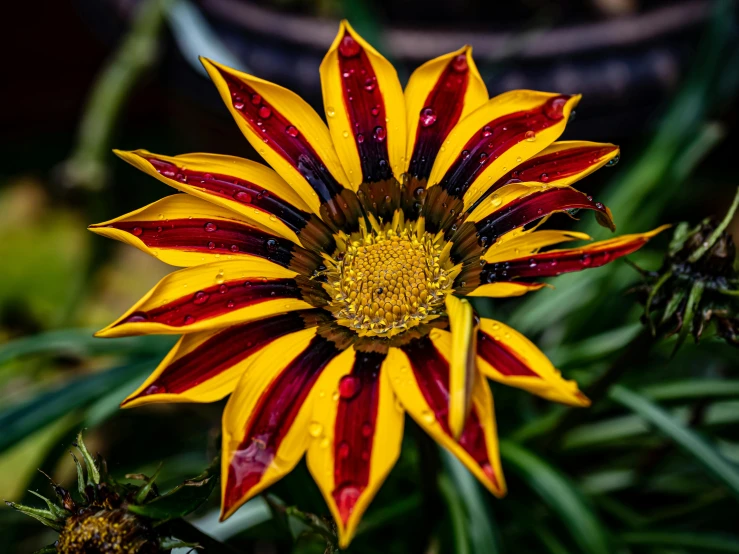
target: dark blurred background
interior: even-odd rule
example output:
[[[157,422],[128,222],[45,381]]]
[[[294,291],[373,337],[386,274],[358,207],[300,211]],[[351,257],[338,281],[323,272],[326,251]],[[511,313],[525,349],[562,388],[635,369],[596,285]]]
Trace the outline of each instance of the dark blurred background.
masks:
[[[322,112],[318,66],[343,16],[396,65],[402,82],[423,61],[470,43],[491,95],[518,87],[585,95],[563,138],[615,142],[622,148],[620,165],[602,170],[577,186],[612,207],[620,232],[643,231],[663,223],[696,222],[710,215],[723,216],[737,186],[739,54],[735,2],[704,0],[371,1],[367,0],[72,0],[13,3],[4,7],[0,142],[0,417],[0,498],[24,499],[24,489],[46,487],[34,468],[42,466],[61,480],[71,479],[73,467],[62,455],[76,429],[87,425],[89,440],[122,473],[149,470],[164,459],[163,479],[175,482],[200,471],[215,451],[221,405],[149,407],[121,412],[115,407],[170,346],[170,339],[93,340],[89,335],[124,311],[171,269],[137,250],[87,233],[86,226],[130,211],[169,194],[165,186],[119,161],[110,150],[144,148],[160,153],[217,152],[259,159],[232,121],[196,58],[201,54],[292,88]],[[575,428],[553,445],[533,429],[551,413],[544,403],[495,387],[501,435],[552,462],[585,497],[589,512],[615,541],[614,552],[695,552],[712,551],[633,539],[658,511],[657,530],[735,532],[736,493],[705,478],[696,462],[608,403],[594,406],[592,428]],[[614,264],[587,276],[568,276],[540,296],[478,306],[527,333],[570,376],[587,385],[606,369],[639,331],[639,305],[624,292],[640,278],[627,264]],[[418,446],[410,426],[402,460],[368,514],[369,530],[356,540],[356,552],[450,552],[456,549],[445,513],[449,508],[437,493],[421,493]],[[520,476],[511,476],[509,501],[491,502],[442,458],[453,478],[474,488],[471,497],[482,511],[469,524],[489,526],[490,552],[595,552],[587,541],[589,521],[578,522]],[[668,347],[645,351],[629,383],[637,388],[693,379],[729,380],[736,375],[736,351],[709,339],[670,362]],[[276,539],[264,506],[252,505],[227,534],[248,552],[321,552],[321,542]],[[739,393],[719,382],[715,391],[722,403],[715,425],[703,416],[696,425],[718,442],[732,465],[739,461]],[[50,542],[37,525],[0,508],[0,551],[27,552]],[[275,488],[287,503],[326,513],[304,467]],[[651,270],[658,266],[666,239],[633,259]],[[660,395],[670,409],[694,409],[697,399]],[[215,530],[212,512],[218,501],[215,497],[201,516],[204,528]],[[576,227],[605,238],[586,216]],[[735,391],[728,400],[717,391]]]

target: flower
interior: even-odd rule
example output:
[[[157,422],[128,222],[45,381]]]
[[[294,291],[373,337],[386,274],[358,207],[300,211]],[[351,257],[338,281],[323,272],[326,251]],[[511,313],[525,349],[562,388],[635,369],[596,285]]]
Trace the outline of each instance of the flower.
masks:
[[[727,230],[739,205],[739,189],[727,213],[720,222],[715,218],[706,218],[692,229],[686,221],[677,225],[660,270],[652,272],[643,272],[644,282],[637,289],[645,306],[644,320],[651,328],[653,335],[659,334],[667,336],[679,333],[672,354],[677,351],[691,332],[696,343],[712,320],[716,322],[717,335],[733,346],[739,346],[739,272],[736,261],[736,245]]]
[[[57,499],[56,503],[33,491],[31,493],[44,501],[47,510],[6,501],[9,506],[59,532],[58,540],[52,545],[38,552],[58,552],[69,554],[104,552],[147,554],[168,553],[175,547],[198,546],[169,536],[167,523],[170,519],[183,516],[195,510],[206,499],[215,483],[210,467],[201,475],[159,496],[154,483],[156,475],[150,478],[142,475],[126,475],[127,479],[144,480],[141,486],[116,481],[107,473],[107,465],[103,459],[94,460],[84,443],[81,431],[75,444],[85,464],[86,473],[76,456],[70,452],[76,465],[78,493],[76,500],[71,492],[50,480]],[[192,487],[199,492],[190,494]]]
[[[202,62],[243,134],[275,171],[245,159],[209,154],[165,156],[143,151],[117,152],[124,160],[186,194],[171,196],[117,219],[92,226],[94,232],[129,243],[181,269],[164,278],[144,298],[97,336],[112,337],[152,333],[184,335],[153,374],[122,405],[129,407],[156,402],[212,402],[232,394],[223,415],[222,478],[222,518],[228,518],[239,506],[289,472],[304,455],[337,523],[341,546],[349,544],[360,518],[399,455],[405,413],[460,459],[495,496],[505,495],[488,378],[567,404],[584,407],[589,403],[572,381],[566,381],[533,343],[501,322],[478,317],[465,296],[509,297],[544,287],[536,279],[601,265],[637,250],[659,231],[625,236],[582,247],[539,252],[543,247],[589,237],[577,232],[536,229],[552,213],[591,209],[602,224],[614,229],[609,209],[569,185],[601,167],[617,162],[619,150],[615,145],[576,141],[556,142],[580,97],[521,90],[490,98],[467,47],[427,62],[413,73],[404,94],[392,65],[344,22],[320,69],[328,127],[308,104],[289,90],[206,59]]]

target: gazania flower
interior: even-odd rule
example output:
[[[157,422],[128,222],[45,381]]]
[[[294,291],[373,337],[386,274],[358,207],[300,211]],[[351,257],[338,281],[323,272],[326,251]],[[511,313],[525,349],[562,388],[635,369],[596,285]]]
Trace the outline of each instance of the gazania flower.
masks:
[[[501,322],[478,318],[465,296],[513,297],[545,286],[536,279],[600,265],[639,249],[654,233],[630,235],[582,247],[539,252],[542,248],[588,236],[570,231],[537,230],[536,225],[555,212],[591,209],[604,225],[614,228],[609,209],[569,185],[619,157],[616,145],[585,142],[556,142],[580,97],[523,90],[512,91],[490,99],[467,47],[427,62],[413,73],[404,94],[393,66],[344,22],[320,69],[328,127],[306,102],[289,90],[206,59],[202,61],[243,134],[273,169],[244,159],[210,154],[191,154],[171,157],[143,151],[117,152],[123,159],[181,192],[117,219],[92,226],[94,232],[129,243],[181,269],[166,277],[119,319],[98,333],[102,338],[155,333],[184,335],[154,373],[122,405],[129,407],[158,402],[212,402],[232,394],[223,417],[222,476],[222,518],[229,517],[243,503],[288,473],[304,455],[336,521],[342,546],[349,543],[360,518],[399,455],[405,413],[459,458],[495,496],[505,494],[488,378],[563,403],[580,406],[589,404],[574,382],[565,380],[533,343]]]

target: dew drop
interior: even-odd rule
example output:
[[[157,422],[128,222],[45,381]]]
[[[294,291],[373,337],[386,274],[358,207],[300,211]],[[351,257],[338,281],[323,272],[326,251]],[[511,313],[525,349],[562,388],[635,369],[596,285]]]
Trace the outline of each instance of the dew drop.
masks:
[[[228,286],[224,284],[221,284],[219,288],[220,295],[221,294],[225,294],[228,290]]]
[[[276,240],[274,239],[268,239],[265,244],[268,251],[270,252],[274,252],[278,249],[278,244]]]
[[[235,244],[230,247],[230,250],[235,253],[239,251],[239,246]]]
[[[209,222],[204,225],[205,232],[213,232],[217,230],[217,225],[211,222]]]
[[[290,136],[294,138],[299,136],[299,132],[297,128],[295,126],[291,125],[286,128],[286,133]]]
[[[426,107],[421,110],[420,115],[420,124],[424,127],[428,127],[432,125],[436,122],[437,118],[435,111],[430,107]]]
[[[470,154],[468,150],[463,150],[461,153],[461,155],[462,159],[466,159],[469,158]]]
[[[358,377],[351,375],[345,375],[340,379],[338,387],[339,394],[343,400],[349,400],[357,396],[361,388],[361,382]]]
[[[581,258],[581,265],[585,267],[587,267],[591,265],[592,261],[591,256],[587,254],[583,254]]]
[[[339,444],[338,451],[338,456],[341,458],[345,458],[349,456],[350,452],[350,446],[348,442],[344,441],[343,441]]]
[[[498,194],[493,194],[491,200],[493,206],[495,207],[499,207],[502,203],[502,201]]]
[[[235,194],[235,199],[240,202],[245,203],[250,203],[252,199],[251,195],[249,193],[242,191],[240,191]]]
[[[567,102],[567,99],[562,97],[551,98],[545,105],[544,110],[545,115],[550,119],[554,120],[558,120],[562,119],[563,115],[563,110]]]
[[[205,304],[204,303],[208,301],[209,296],[210,295],[202,291],[198,291],[194,296],[193,303],[197,305]]]
[[[261,99],[262,100],[260,95],[255,93],[251,97],[251,102],[253,105],[257,105],[261,103]]]
[[[435,421],[435,417],[434,413],[429,410],[423,410],[421,414],[422,419],[427,423],[431,423]]]
[[[610,167],[615,166],[619,161],[621,156],[617,155],[616,156],[607,162],[606,167]]]
[[[376,117],[378,116],[380,112],[380,107],[378,106],[374,106],[370,111],[373,116]]]
[[[540,180],[545,183],[549,182],[549,178],[548,174],[544,173],[543,172],[540,176]]]
[[[186,315],[184,318],[184,324],[188,325],[193,323],[195,320],[195,318],[191,315]]]
[[[365,81],[364,85],[364,89],[368,92],[372,92],[375,90],[376,86],[376,78],[372,77],[373,78],[367,78]]]
[[[141,227],[134,227],[132,230],[132,234],[135,236],[139,236],[142,235],[143,231]]]
[[[481,134],[482,138],[486,138],[492,135],[492,131],[489,126],[485,126],[482,131]]]
[[[331,118],[335,116],[335,108],[331,106],[327,106],[329,107],[326,107],[326,113],[329,118]]]
[[[362,133],[358,133],[356,136],[356,142],[360,144],[364,142],[364,136]]]
[[[362,424],[361,431],[362,435],[365,437],[369,437],[372,435],[373,431],[373,427],[371,423],[367,421],[366,421]]]
[[[165,387],[156,385],[157,384],[153,384],[146,388],[145,390],[143,394],[143,395],[162,394],[166,393],[167,391]]]
[[[526,141],[531,142],[535,141],[536,137],[535,132],[530,130],[525,133],[525,137]]]
[[[351,58],[356,56],[361,52],[361,47],[353,37],[347,34],[345,35],[340,43],[338,48],[340,55],[346,58]]]
[[[382,126],[378,126],[374,129],[373,133],[373,137],[376,141],[380,142],[384,141],[387,135],[386,129]]]
[[[309,424],[309,433],[312,437],[316,438],[320,436],[323,430],[323,425],[318,422],[314,421]]]
[[[259,108],[258,113],[261,118],[266,119],[270,117],[272,112],[270,107],[264,105]]]
[[[346,131],[343,131],[342,135],[346,140],[349,136],[349,132],[345,130]]]
[[[215,242],[211,242],[213,241],[209,242],[207,246],[208,248],[208,249],[212,250],[214,249],[216,245]]]
[[[233,107],[238,110],[242,110],[244,107],[244,103],[242,102],[234,102]]]
[[[466,72],[468,69],[468,64],[466,54],[461,54],[456,56],[452,62],[452,67],[454,71],[459,72]]]

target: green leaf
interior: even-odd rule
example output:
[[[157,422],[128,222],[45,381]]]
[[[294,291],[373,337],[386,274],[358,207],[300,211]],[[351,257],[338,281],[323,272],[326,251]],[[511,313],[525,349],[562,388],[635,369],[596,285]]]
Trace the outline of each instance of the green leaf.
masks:
[[[448,513],[452,528],[454,541],[454,552],[457,554],[471,554],[470,543],[468,535],[469,528],[467,524],[463,502],[460,495],[448,475],[440,474],[438,477],[438,483],[439,491],[444,499],[448,509]]]
[[[148,336],[120,338],[115,340],[107,340],[93,337],[94,330],[88,329],[74,329],[47,332],[16,340],[0,346],[0,365],[21,357],[36,355],[70,355],[80,357],[103,354],[107,355],[122,354],[145,356],[153,356],[158,355],[169,348],[174,344],[176,337],[162,336]]]
[[[22,403],[0,411],[0,427],[3,431],[0,435],[0,453],[35,431],[78,408],[86,406],[114,387],[132,379],[135,375],[142,375],[156,366],[157,360],[147,360],[147,361],[120,366],[92,375],[84,375],[70,381],[59,387],[46,391]]]
[[[587,502],[583,496],[564,475],[528,450],[510,441],[503,441],[500,445],[500,451],[505,465],[520,476],[560,518],[582,551],[591,554],[608,554],[613,552],[607,532],[599,520],[594,510]]]
[[[200,507],[208,498],[214,489],[218,481],[219,459],[217,459],[200,475],[177,486],[169,491],[145,504],[132,504],[128,506],[129,511],[160,521],[183,517]],[[148,483],[153,483],[153,476]]]
[[[689,454],[693,456],[712,474],[726,485],[739,498],[739,470],[725,459],[717,450],[696,432],[681,423],[660,407],[643,396],[632,391],[621,385],[616,385],[609,391],[609,397],[616,402],[630,409],[679,445]]]
[[[487,491],[483,492],[480,484],[456,457],[444,449],[440,449],[443,464],[458,495],[463,507],[466,518],[467,532],[470,545],[473,553],[478,554],[498,554],[501,550],[494,519],[485,500]]]
[[[677,531],[650,531],[646,532],[633,532],[621,534],[621,539],[629,545],[648,546],[674,546],[693,549],[697,552],[714,552],[739,553],[739,537],[729,535],[701,533],[688,533]]]

